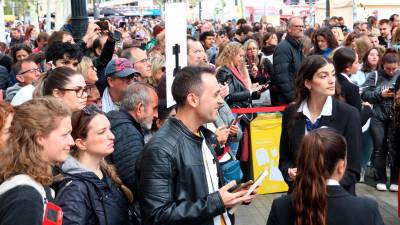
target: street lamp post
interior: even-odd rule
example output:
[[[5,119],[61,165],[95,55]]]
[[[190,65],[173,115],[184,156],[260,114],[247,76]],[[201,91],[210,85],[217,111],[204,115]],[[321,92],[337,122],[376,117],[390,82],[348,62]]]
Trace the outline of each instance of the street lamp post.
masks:
[[[330,0],[326,0],[326,17],[327,19],[330,18]]]
[[[72,31],[72,35],[76,42],[81,40],[84,35],[86,32],[88,21],[88,17],[86,4],[86,0],[71,0],[71,11]]]

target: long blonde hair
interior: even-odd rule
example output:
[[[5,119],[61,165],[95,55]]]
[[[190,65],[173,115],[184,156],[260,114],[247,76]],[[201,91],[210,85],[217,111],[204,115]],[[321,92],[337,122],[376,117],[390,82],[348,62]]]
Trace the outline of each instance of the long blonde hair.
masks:
[[[8,179],[17,174],[26,174],[44,186],[48,186],[53,182],[52,167],[51,163],[44,160],[41,156],[44,147],[37,143],[37,138],[47,136],[58,127],[62,119],[71,116],[69,109],[59,100],[53,97],[44,97],[30,100],[21,105],[16,107],[13,120],[10,129],[10,137],[8,141],[8,146],[2,151],[0,151],[0,159],[3,161],[0,164],[0,183]]]
[[[231,43],[227,43],[225,47],[223,48],[222,52],[220,52],[218,57],[216,61],[217,70],[224,66],[231,67],[229,66],[233,65],[233,60],[235,56],[239,55],[241,49],[242,51],[243,49],[240,43],[236,42],[229,42]],[[249,74],[247,69],[245,63],[242,63],[238,68],[239,71],[242,75],[244,79],[246,79],[249,86],[247,87],[250,91],[251,89],[251,82]]]

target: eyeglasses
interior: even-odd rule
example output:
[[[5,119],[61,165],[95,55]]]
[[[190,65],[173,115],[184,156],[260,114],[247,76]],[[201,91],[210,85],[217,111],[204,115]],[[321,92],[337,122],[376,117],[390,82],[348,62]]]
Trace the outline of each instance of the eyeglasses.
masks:
[[[40,69],[38,68],[33,68],[35,69],[31,69],[20,73],[17,75],[22,75],[26,73],[32,72],[36,73],[40,73]]]
[[[141,60],[135,62],[134,64],[139,63],[146,63],[150,62],[150,59],[149,58],[145,58]]]
[[[248,51],[255,50],[257,50],[257,48],[247,48]]]
[[[67,88],[58,88],[59,90],[66,91],[74,91],[76,93],[76,97],[81,98],[82,98],[84,93],[87,93],[85,94],[90,95],[90,88],[91,90],[92,86],[84,86],[86,87],[70,88],[71,89]]]

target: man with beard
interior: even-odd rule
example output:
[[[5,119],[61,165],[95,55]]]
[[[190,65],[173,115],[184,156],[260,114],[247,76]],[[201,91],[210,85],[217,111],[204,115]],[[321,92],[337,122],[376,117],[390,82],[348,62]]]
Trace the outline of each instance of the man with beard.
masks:
[[[116,168],[119,176],[127,187],[132,191],[134,191],[135,178],[135,166],[138,156],[144,148],[144,140],[143,129],[151,129],[152,124],[154,119],[158,118],[158,98],[155,90],[150,85],[143,83],[131,83],[124,92],[119,111],[110,111],[107,116],[111,124],[111,130],[115,137],[114,146],[114,152],[107,158]]]

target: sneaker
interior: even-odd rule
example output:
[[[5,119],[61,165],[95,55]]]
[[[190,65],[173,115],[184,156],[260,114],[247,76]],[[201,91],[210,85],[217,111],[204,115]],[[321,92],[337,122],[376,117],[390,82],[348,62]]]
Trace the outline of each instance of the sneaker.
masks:
[[[363,183],[365,182],[365,172],[366,172],[364,168],[361,169],[360,177],[360,181],[358,182]]]
[[[395,184],[391,184],[389,188],[390,191],[394,192],[398,192],[398,185]]]
[[[386,184],[382,183],[378,183],[376,186],[377,190],[380,191],[387,191],[387,189]]]

